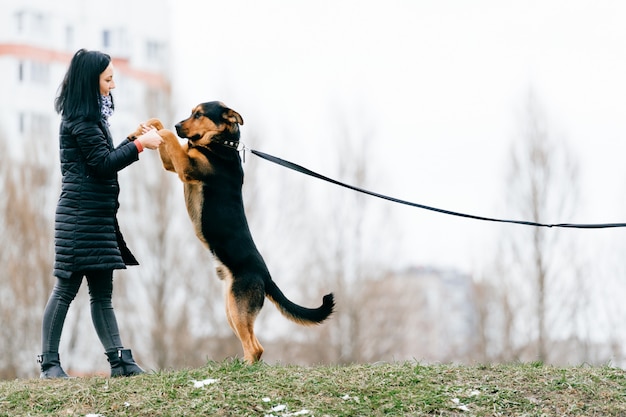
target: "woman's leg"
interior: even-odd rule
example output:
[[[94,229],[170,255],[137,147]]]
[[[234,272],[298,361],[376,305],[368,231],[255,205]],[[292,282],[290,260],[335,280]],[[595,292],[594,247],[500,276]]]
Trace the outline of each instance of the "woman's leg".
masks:
[[[68,279],[57,278],[57,281],[50,296],[44,311],[42,326],[42,353],[58,353],[59,345],[65,319],[70,305],[78,292],[82,281],[83,275],[79,273],[75,273]]]
[[[94,326],[104,348],[111,366],[111,376],[130,376],[145,373],[135,362],[129,349],[123,349],[116,318],[112,303],[113,281],[113,271],[100,272],[88,273],[87,277],[91,302],[91,310]]]
[[[54,378],[68,378],[68,376],[62,368],[60,362],[58,351],[62,332],[69,306],[75,297],[80,287],[83,276],[79,273],[75,273],[68,279],[64,279],[58,278],[45,308],[42,323],[42,354],[37,358],[41,368],[41,373],[40,377],[45,379]]]
[[[86,273],[87,280],[89,287],[91,314],[94,327],[101,342],[106,351],[118,350],[123,348],[121,340],[117,321],[114,309],[112,303],[113,281],[113,271],[95,271]]]

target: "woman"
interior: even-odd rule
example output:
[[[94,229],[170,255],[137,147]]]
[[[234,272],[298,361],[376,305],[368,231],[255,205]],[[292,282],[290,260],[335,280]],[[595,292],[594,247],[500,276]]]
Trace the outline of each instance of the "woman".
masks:
[[[123,348],[112,303],[113,270],[139,264],[127,247],[120,232],[116,217],[119,191],[117,172],[139,159],[139,153],[146,149],[157,149],[163,140],[154,129],[143,128],[143,134],[133,141],[126,139],[115,148],[107,125],[114,108],[111,91],[115,86],[111,56],[100,52],[81,49],[73,57],[55,101],[55,110],[63,116],[60,127],[60,156],[62,176],[62,187],[55,218],[55,257],[54,272],[56,282],[44,311],[42,327],[42,353],[38,358],[41,368],[41,378],[68,378],[61,365],[58,350],[63,326],[69,306],[79,290],[82,280],[86,277],[89,289],[92,321],[110,363],[112,376],[130,376],[145,372],[133,360],[131,350]]]

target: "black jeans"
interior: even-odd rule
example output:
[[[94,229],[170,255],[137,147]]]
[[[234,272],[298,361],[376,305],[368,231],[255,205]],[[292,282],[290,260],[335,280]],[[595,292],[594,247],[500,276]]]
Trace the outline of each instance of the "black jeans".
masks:
[[[89,289],[92,321],[97,334],[106,352],[123,348],[120,337],[116,318],[112,303],[113,281],[113,271],[91,271],[87,272],[76,272],[68,279],[58,278],[45,308],[42,326],[42,353],[58,353],[61,334],[69,306],[74,299],[83,281],[83,277],[87,278]]]

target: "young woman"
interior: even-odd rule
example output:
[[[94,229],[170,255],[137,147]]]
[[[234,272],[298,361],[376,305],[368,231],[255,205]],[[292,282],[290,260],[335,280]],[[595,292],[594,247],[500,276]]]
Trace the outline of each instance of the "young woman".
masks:
[[[110,363],[112,376],[130,376],[144,372],[135,362],[129,349],[123,348],[112,303],[113,270],[139,264],[126,245],[119,229],[117,218],[119,188],[117,172],[139,159],[139,153],[146,149],[157,149],[163,140],[154,129],[144,128],[143,134],[133,141],[125,139],[115,148],[108,126],[108,119],[114,109],[111,90],[115,88],[114,71],[110,56],[101,52],[81,49],[73,57],[55,100],[55,110],[63,116],[60,126],[60,157],[62,176],[62,186],[55,217],[55,255],[54,272],[56,282],[44,311],[42,327],[42,353],[38,358],[41,368],[41,378],[68,378],[61,365],[58,350],[63,326],[69,306],[75,297],[85,276],[89,287],[92,321]]]

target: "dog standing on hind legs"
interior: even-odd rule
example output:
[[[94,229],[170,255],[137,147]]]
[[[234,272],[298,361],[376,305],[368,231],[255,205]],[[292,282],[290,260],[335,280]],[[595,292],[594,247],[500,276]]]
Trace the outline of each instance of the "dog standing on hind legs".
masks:
[[[258,362],[263,352],[263,348],[254,334],[254,322],[263,305],[265,296],[274,303],[286,318],[303,325],[320,324],[332,314],[334,307],[333,293],[325,295],[321,306],[317,308],[306,308],[289,301],[272,279],[267,267],[252,238],[245,215],[241,189],[244,175],[239,154],[239,125],[243,125],[243,118],[237,113],[220,102],[214,101],[200,104],[193,109],[190,116],[175,126],[178,135],[188,141],[181,145],[177,136],[163,127],[160,121],[151,118],[146,124],[156,127],[164,140],[159,150],[164,169],[177,173],[184,185],[184,193],[187,209],[197,236],[211,252],[215,258],[218,277],[224,282],[226,313],[228,323],[242,344],[245,360],[250,363]]]

